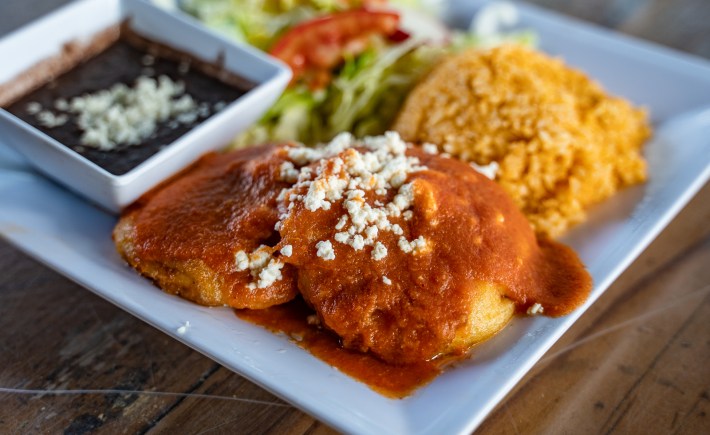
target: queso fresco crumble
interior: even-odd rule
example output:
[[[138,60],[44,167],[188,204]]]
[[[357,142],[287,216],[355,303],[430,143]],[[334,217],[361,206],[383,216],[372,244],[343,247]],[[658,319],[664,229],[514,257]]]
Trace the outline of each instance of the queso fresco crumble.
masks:
[[[320,209],[329,210],[335,203],[341,203],[345,211],[334,228],[333,239],[319,240],[312,248],[321,260],[330,261],[335,259],[334,245],[338,244],[351,247],[355,251],[368,250],[373,261],[383,260],[388,254],[388,248],[378,240],[378,235],[386,231],[398,236],[397,247],[405,253],[414,255],[426,249],[427,242],[423,236],[408,240],[399,224],[391,222],[390,218],[412,219],[412,208],[415,193],[413,184],[405,182],[409,175],[426,169],[417,158],[405,155],[408,146],[395,132],[389,132],[384,135],[357,140],[349,133],[341,133],[329,143],[319,148],[308,148],[304,146],[292,146],[285,148],[288,159],[281,166],[279,172],[281,180],[290,183],[291,187],[283,189],[278,198],[285,211],[275,226],[275,231],[280,231],[285,220],[289,218],[292,210],[298,205],[313,213]],[[268,253],[271,248],[262,245],[251,253],[240,251],[234,255],[237,271],[249,270],[254,281],[250,284],[250,288],[264,288],[281,279],[282,262]],[[287,245],[281,249],[280,254],[289,257],[294,247]],[[391,191],[396,192],[390,201],[384,202]],[[370,200],[366,199],[367,192],[374,192]],[[389,279],[383,276],[383,282],[388,283]]]
[[[107,89],[75,97],[70,100],[60,99],[54,102],[54,111],[44,108],[36,102],[27,103],[27,112],[34,115],[42,126],[49,128],[61,126],[73,118],[82,133],[80,140],[81,145],[105,151],[110,151],[122,146],[135,146],[155,134],[160,123],[167,123],[169,128],[174,129],[181,125],[190,125],[200,119],[206,118],[225,107],[225,103],[220,102],[212,106],[204,102],[198,104],[191,95],[185,92],[185,84],[164,75],[155,78],[143,75],[139,77],[131,87],[119,82]]]

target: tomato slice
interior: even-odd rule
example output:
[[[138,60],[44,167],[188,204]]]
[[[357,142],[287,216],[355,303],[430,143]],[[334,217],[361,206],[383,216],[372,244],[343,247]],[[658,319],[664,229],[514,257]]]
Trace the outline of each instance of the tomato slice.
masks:
[[[320,88],[328,83],[332,69],[340,64],[346,56],[358,54],[366,50],[372,35],[381,35],[386,38],[398,37],[400,16],[394,12],[361,8],[332,14],[316,18],[297,25],[284,34],[270,50],[271,54],[287,63],[293,71],[293,82],[304,77],[312,88]]]

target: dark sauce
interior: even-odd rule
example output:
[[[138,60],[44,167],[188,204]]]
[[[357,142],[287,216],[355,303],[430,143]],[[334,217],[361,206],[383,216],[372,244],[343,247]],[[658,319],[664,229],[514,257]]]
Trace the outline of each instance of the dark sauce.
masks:
[[[11,113],[114,175],[125,174],[189,131],[216,112],[213,108],[219,103],[229,104],[247,92],[253,85],[246,80],[220,71],[219,65],[204,65],[185,54],[148,41],[122,28],[120,37],[105,50],[15,101],[5,109]],[[80,142],[82,132],[76,124],[76,117],[68,113],[69,121],[60,126],[49,128],[41,125],[35,114],[28,113],[28,103],[37,102],[45,109],[58,112],[54,107],[55,100],[62,99],[69,101],[74,97],[107,89],[118,83],[132,87],[137,79],[144,74],[157,79],[162,74],[185,84],[185,93],[191,96],[197,104],[206,103],[211,107],[208,117],[198,117],[194,122],[187,124],[179,123],[176,129],[169,122],[159,123],[155,134],[137,145],[125,146],[106,151],[84,146]],[[145,64],[144,58],[148,54],[154,59],[149,65]],[[203,70],[210,70],[216,74],[208,74]]]
[[[364,383],[377,392],[391,398],[402,398],[410,395],[413,391],[434,379],[442,370],[447,361],[423,361],[419,363],[400,365],[389,364],[371,354],[345,349],[340,344],[339,338],[332,332],[308,323],[307,319],[313,312],[300,297],[291,302],[261,310],[236,310],[236,315],[242,319],[261,326],[274,332],[286,334],[299,346],[307,350],[315,356],[346,374]]]

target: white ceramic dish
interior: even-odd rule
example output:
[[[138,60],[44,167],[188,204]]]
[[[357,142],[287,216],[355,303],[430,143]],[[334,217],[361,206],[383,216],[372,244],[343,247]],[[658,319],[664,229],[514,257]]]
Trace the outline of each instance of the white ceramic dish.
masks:
[[[0,75],[0,84],[10,81],[42,60],[58,55],[67,42],[88,40],[101,31],[128,19],[133,30],[146,38],[162,43],[206,62],[223,60],[225,69],[254,83],[254,88],[127,173],[120,175],[114,175],[6,111],[0,108],[0,133],[4,142],[20,151],[42,172],[111,211],[118,211],[135,200],[147,190],[192,162],[200,155],[210,150],[223,147],[238,133],[259,118],[278,97],[290,80],[290,70],[284,64],[253,48],[228,41],[181,16],[168,13],[143,0],[82,0],[73,3],[19,30],[0,40],[0,59],[4,59]]]
[[[625,191],[593,211],[588,222],[573,231],[565,238],[578,252],[594,277],[595,287],[589,301],[572,315],[555,319],[542,317],[517,319],[499,335],[477,349],[474,355],[404,400],[389,400],[310,355],[284,338],[238,319],[231,310],[200,307],[161,292],[125,266],[118,257],[109,236],[116,219],[28,170],[21,160],[0,147],[0,234],[32,256],[103,297],[341,431],[352,433],[464,433],[472,431],[531,367],[656,236],[710,176],[710,110],[698,108],[710,102],[710,63],[614,34],[524,5],[520,8],[523,24],[538,31],[543,49],[563,56],[601,81],[608,89],[648,106],[658,127],[657,135],[646,148],[651,173],[649,183]],[[475,10],[468,2],[453,5],[462,21]],[[191,326],[182,336],[176,330],[188,320]]]

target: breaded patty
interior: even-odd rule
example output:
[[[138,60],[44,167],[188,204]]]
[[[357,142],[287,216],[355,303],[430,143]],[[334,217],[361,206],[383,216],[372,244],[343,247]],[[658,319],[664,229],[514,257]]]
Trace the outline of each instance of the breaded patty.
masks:
[[[528,48],[511,44],[487,50],[470,50],[450,58],[437,67],[410,93],[393,127],[406,140],[422,143],[430,142],[456,157],[482,165],[497,162],[499,170],[495,179],[511,196],[539,233],[554,237],[585,218],[585,209],[609,197],[619,189],[646,180],[646,164],[641,153],[643,143],[651,133],[645,112],[634,107],[628,101],[611,96],[582,73],[566,66],[560,61]]]
[[[273,258],[273,245],[279,241],[274,226],[278,219],[277,197],[281,189],[290,186],[279,180],[280,166],[284,161],[282,148],[267,146],[247,149],[227,154],[208,154],[183,173],[153,190],[126,211],[115,228],[113,235],[118,251],[127,262],[145,276],[153,280],[163,290],[204,305],[223,305],[239,308],[263,308],[286,302],[294,298],[297,293],[293,268]]]

